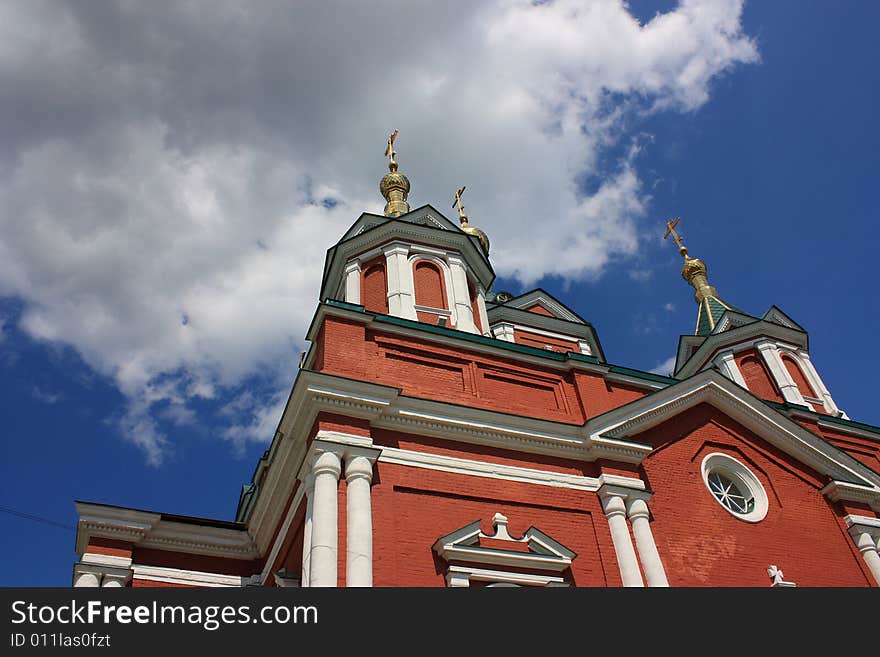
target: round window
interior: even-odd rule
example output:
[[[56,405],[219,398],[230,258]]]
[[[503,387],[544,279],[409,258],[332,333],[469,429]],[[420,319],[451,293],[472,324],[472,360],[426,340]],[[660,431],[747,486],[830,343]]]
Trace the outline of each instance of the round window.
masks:
[[[713,452],[704,458],[702,464],[702,473],[704,482],[714,499],[726,510],[737,518],[751,522],[758,522],[765,517],[768,509],[767,496],[759,480],[747,467],[737,460],[725,454]]]

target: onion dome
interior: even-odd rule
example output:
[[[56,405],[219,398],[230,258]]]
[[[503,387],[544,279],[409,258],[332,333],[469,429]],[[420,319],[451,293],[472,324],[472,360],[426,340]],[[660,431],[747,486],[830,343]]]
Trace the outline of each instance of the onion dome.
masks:
[[[460,229],[467,234],[477,238],[485,255],[488,256],[489,252],[490,244],[488,237],[483,231],[476,227],[470,225],[462,202],[461,197],[467,187],[464,186],[455,192],[455,200],[453,204],[453,208],[457,208],[459,213],[460,223]]]

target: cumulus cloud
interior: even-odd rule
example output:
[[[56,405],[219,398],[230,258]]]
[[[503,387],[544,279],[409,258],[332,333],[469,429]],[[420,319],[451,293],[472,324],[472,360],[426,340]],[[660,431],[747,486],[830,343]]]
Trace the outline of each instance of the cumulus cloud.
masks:
[[[755,43],[742,32],[739,0],[689,0],[641,25],[620,0],[372,3],[304,2],[63,3],[34,0],[0,5],[0,123],[8,128],[0,133],[0,295],[24,300],[19,327],[34,338],[71,345],[94,370],[112,378],[130,402],[117,426],[157,464],[170,446],[160,423],[190,421],[186,406],[194,398],[211,399],[255,373],[277,383],[278,394],[253,402],[243,417],[231,418],[224,436],[233,442],[270,439],[315,305],[324,253],[361,211],[382,212],[376,184],[384,171],[384,138],[392,128],[399,128],[398,160],[414,184],[410,202],[448,208],[455,188],[467,183],[469,216],[492,237],[495,270],[528,285],[549,274],[572,280],[598,276],[609,259],[638,252],[640,219],[651,201],[638,173],[639,149],[647,146],[630,128],[648,111],[695,112],[710,97],[712,80],[738,64],[758,61]],[[604,155],[620,152],[611,167],[599,168]]]

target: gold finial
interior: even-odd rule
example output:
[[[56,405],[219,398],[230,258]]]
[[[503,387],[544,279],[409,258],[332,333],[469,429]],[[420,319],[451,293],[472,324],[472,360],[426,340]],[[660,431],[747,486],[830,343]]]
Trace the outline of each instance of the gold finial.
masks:
[[[395,129],[388,138],[386,144],[385,157],[389,158],[389,173],[384,176],[380,182],[380,192],[387,202],[384,211],[385,216],[396,217],[408,213],[410,209],[407,198],[410,188],[410,182],[404,174],[398,172],[398,164],[395,159],[394,143],[399,131]]]
[[[470,235],[477,237],[485,254],[488,256],[490,245],[487,235],[480,229],[469,225],[468,220],[461,197],[467,187],[463,186],[455,192],[455,199],[452,207],[458,209],[460,221],[460,226],[462,231]]]
[[[678,247],[681,254],[685,257],[687,257],[687,249],[683,244],[681,238],[675,230],[675,228],[682,219],[678,217],[673,220],[666,221],[666,225],[667,229],[663,237],[665,239],[672,235],[674,240]]]
[[[452,207],[458,209],[460,221],[462,225],[467,225],[468,221],[467,217],[464,211],[464,207],[462,202],[461,197],[467,187],[463,186],[455,192],[455,200]]]
[[[717,290],[707,282],[707,267],[700,259],[690,257],[681,237],[674,229],[682,219],[678,217],[673,220],[667,221],[664,239],[672,235],[681,255],[685,260],[681,272],[682,277],[695,288],[695,299],[698,303],[702,303],[704,299],[711,297],[717,298]]]
[[[398,168],[398,165],[395,159],[396,152],[393,147],[396,138],[399,130],[395,129],[388,138],[385,153],[384,152],[385,157],[389,158],[389,170],[392,172],[396,172]]]

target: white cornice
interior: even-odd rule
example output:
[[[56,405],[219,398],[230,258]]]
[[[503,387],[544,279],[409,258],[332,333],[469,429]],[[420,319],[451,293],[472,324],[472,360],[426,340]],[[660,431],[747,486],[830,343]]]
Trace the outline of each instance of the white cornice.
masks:
[[[813,414],[799,412],[795,409],[792,409],[792,414],[797,416],[816,421],[820,427],[828,430],[869,439],[876,441],[880,441],[880,433],[870,431],[818,418]]]
[[[507,465],[484,461],[428,453],[383,446],[379,462],[466,475],[576,490],[589,491],[596,491],[600,485],[599,478]]]
[[[230,558],[252,560],[259,556],[247,531],[223,527],[186,523],[165,519],[157,513],[79,502],[76,505],[79,518],[77,529],[76,552],[82,556],[86,551],[90,538],[97,537],[116,539],[128,542],[139,547]]]
[[[875,510],[880,511],[880,491],[875,487],[836,480],[829,483],[821,489],[822,494],[826,496],[830,500],[834,502],[844,500],[865,503]]]
[[[839,449],[832,446],[793,420],[764,404],[716,371],[708,370],[672,386],[608,412],[587,422],[586,428],[589,438],[633,436],[659,424],[700,403],[709,403],[780,449],[819,472],[834,479],[863,481],[868,488],[880,491],[880,476]]]

